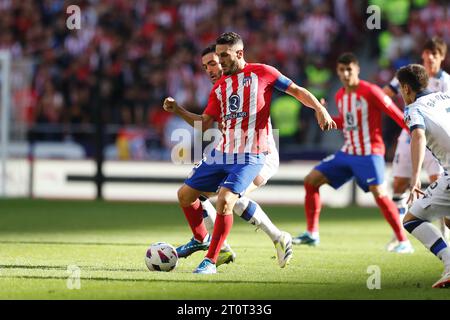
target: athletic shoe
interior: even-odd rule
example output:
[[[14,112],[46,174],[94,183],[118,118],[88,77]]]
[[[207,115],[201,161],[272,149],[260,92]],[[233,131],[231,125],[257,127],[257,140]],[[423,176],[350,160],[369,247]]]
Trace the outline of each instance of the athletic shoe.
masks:
[[[202,274],[213,274],[217,273],[216,265],[209,259],[207,258],[206,257],[194,271],[193,273]]]
[[[396,246],[398,246],[399,243],[395,235],[393,235],[391,239],[386,245],[386,250],[390,252],[392,252]]]
[[[400,253],[401,254],[410,253],[414,253],[414,249],[409,241],[402,241],[404,242],[399,242],[390,252]]]
[[[227,245],[225,249],[224,247],[220,252],[217,259],[216,266],[218,267],[223,264],[228,264],[235,261],[236,255],[229,245]]]
[[[211,239],[212,238],[208,235],[205,241],[201,242],[197,240],[193,237],[189,242],[176,248],[176,251],[178,255],[178,257],[183,258],[185,258],[189,256],[195,252],[201,250],[207,250],[209,247]]]
[[[450,270],[447,270],[446,272],[445,270],[441,278],[434,284],[433,284],[432,288],[450,288]]]
[[[320,240],[319,236],[315,237],[312,236],[310,232],[307,231],[292,239],[292,243],[297,245],[304,244],[311,246],[315,246],[319,245],[320,241]]]
[[[288,264],[291,259],[293,254],[292,245],[292,238],[290,234],[286,232],[282,231],[280,236],[278,240],[274,241],[274,244],[276,249],[278,261],[280,267],[283,268]]]

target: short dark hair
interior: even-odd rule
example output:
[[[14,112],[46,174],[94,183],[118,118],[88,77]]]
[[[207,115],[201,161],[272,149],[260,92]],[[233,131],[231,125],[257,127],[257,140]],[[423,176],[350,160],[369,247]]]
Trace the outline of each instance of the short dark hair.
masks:
[[[240,35],[234,32],[226,32],[219,36],[216,40],[216,44],[224,45],[222,44],[224,44],[232,46],[233,45],[240,43],[241,43],[243,47],[243,41]]]
[[[337,62],[339,64],[343,64],[348,65],[352,63],[359,65],[359,62],[356,56],[351,52],[347,52],[343,53],[338,57]]]
[[[397,71],[396,76],[401,85],[408,84],[414,92],[420,92],[426,89],[428,85],[429,77],[427,73],[425,68],[421,65],[417,64],[411,64],[401,68]]]
[[[434,52],[438,52],[444,57],[446,56],[447,50],[447,45],[445,41],[442,38],[438,37],[434,37],[432,38],[427,40],[424,45],[422,51],[429,50],[434,53]]]
[[[204,49],[203,50],[201,54],[202,57],[210,53],[215,53],[215,50],[216,46],[217,45],[213,44],[209,46]]]

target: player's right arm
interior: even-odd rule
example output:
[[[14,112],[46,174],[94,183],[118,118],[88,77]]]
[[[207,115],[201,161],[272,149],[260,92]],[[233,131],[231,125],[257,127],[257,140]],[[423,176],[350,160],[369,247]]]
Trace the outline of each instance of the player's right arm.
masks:
[[[405,112],[405,121],[408,126],[411,133],[411,149],[412,171],[410,190],[411,193],[408,202],[412,202],[416,198],[424,194],[421,190],[420,174],[425,155],[426,140],[425,131],[425,122],[423,117],[421,113],[415,108],[411,108]]]
[[[164,110],[175,114],[179,116],[186,122],[190,125],[194,127],[195,122],[201,122],[202,126],[202,132],[212,127],[213,121],[214,123],[214,118],[208,114],[201,114],[201,115],[190,112],[178,105],[176,101],[171,97],[165,99],[163,106]]]

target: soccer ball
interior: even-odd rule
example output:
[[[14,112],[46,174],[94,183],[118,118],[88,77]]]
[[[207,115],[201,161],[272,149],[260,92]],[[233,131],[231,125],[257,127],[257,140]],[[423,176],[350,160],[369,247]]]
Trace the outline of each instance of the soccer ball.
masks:
[[[167,272],[173,270],[177,266],[178,260],[178,256],[176,251],[174,247],[167,243],[163,242],[159,242],[153,244],[148,248],[146,253],[145,262],[147,266],[150,271],[163,271]]]

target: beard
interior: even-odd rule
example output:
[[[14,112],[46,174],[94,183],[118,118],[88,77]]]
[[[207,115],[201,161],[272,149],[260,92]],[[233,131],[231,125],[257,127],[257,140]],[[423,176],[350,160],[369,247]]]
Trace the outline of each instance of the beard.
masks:
[[[223,73],[223,74],[227,76],[231,75],[235,73],[238,67],[238,63],[235,61],[231,61],[233,62],[230,62],[229,70],[225,72],[224,70]]]

